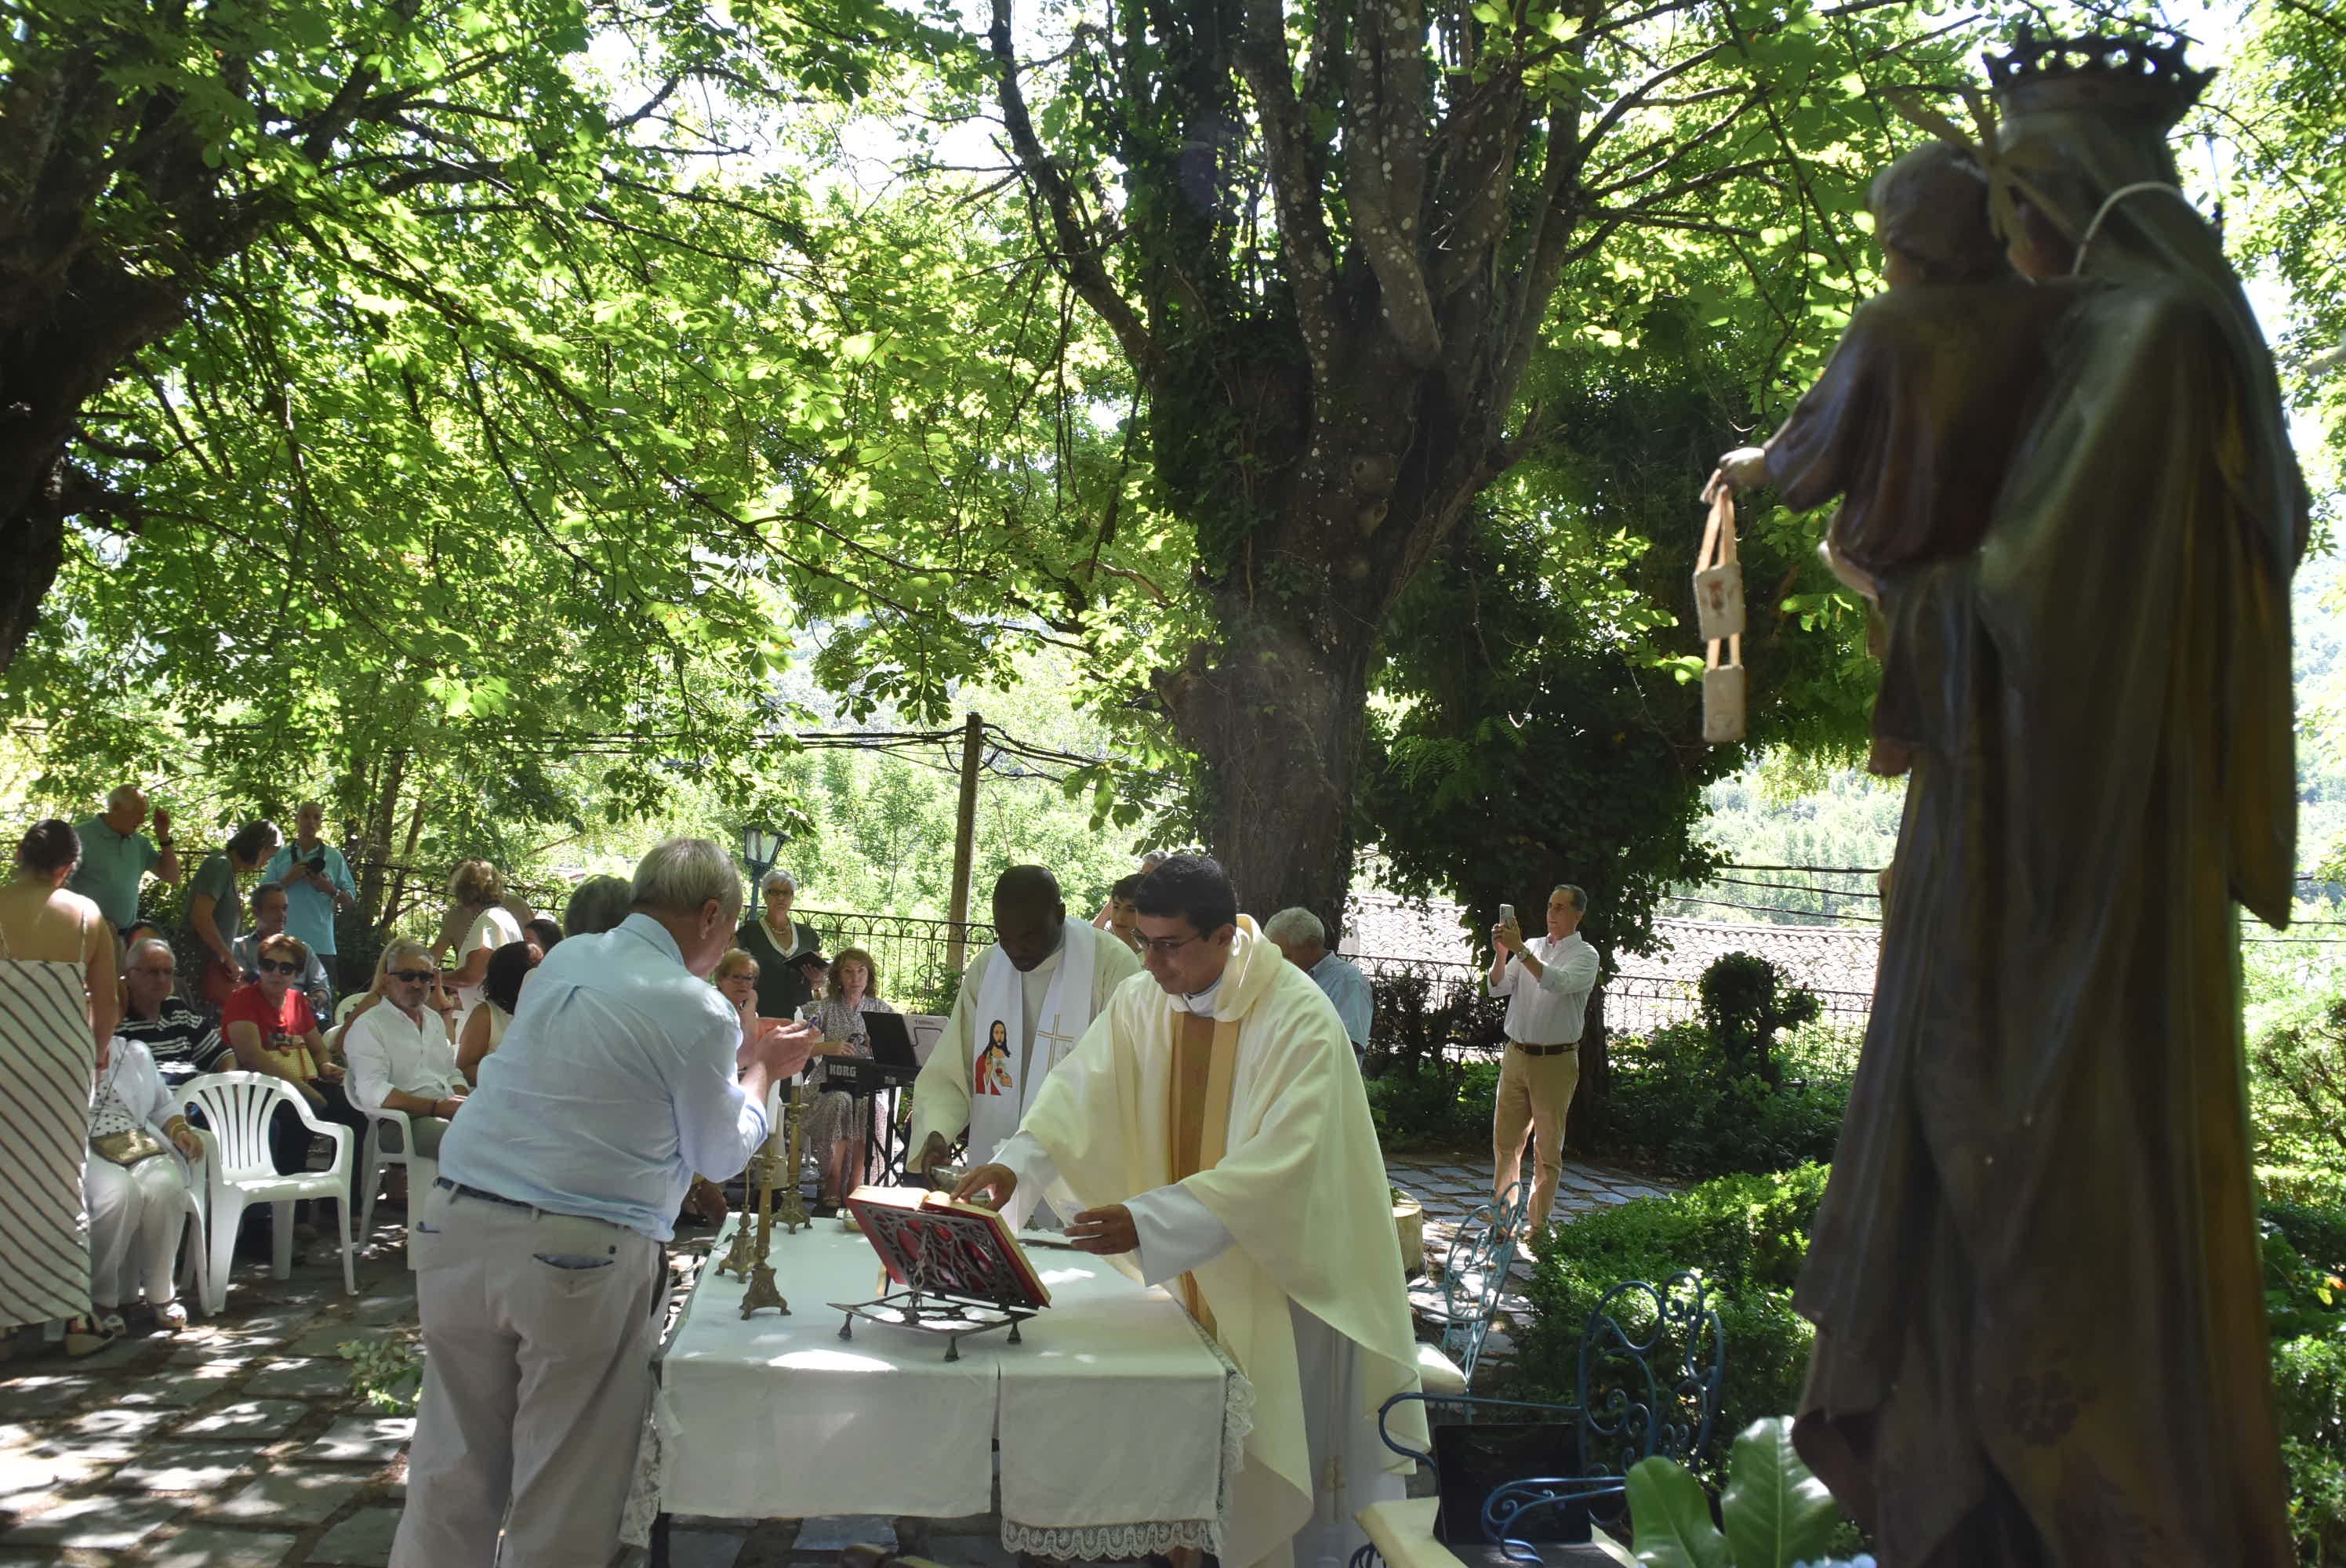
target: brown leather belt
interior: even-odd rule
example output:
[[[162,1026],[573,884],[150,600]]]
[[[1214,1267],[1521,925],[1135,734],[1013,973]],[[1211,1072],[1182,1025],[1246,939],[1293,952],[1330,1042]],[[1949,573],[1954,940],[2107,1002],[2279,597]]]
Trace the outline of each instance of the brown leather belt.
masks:
[[[1551,1045],[1537,1045],[1509,1040],[1509,1047],[1529,1055],[1538,1057],[1552,1056],[1577,1050],[1577,1042]]]

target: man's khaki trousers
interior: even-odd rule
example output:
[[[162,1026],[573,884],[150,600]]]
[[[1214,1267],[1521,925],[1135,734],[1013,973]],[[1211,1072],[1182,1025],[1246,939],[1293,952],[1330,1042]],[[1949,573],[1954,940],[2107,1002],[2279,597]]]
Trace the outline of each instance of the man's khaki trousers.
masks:
[[[1503,1201],[1519,1179],[1526,1139],[1533,1141],[1535,1174],[1526,1217],[1526,1232],[1535,1237],[1547,1223],[1560,1174],[1561,1149],[1566,1113],[1576,1087],[1580,1070],[1576,1048],[1536,1057],[1510,1042],[1506,1048],[1496,1094],[1494,1125],[1494,1193]]]
[[[406,1501],[391,1558],[392,1568],[599,1568],[612,1562],[653,1385],[650,1363],[666,1280],[662,1247],[649,1237],[615,1225],[460,1196],[434,1186],[416,1237],[419,1299],[427,1363],[409,1467]]]

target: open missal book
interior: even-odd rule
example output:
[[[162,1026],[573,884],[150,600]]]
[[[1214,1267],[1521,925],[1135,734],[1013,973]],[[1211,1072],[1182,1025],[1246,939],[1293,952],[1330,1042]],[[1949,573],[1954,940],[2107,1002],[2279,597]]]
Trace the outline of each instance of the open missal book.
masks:
[[[1036,1309],[1049,1306],[1049,1293],[1005,1221],[995,1210],[955,1201],[933,1189],[864,1186],[851,1194],[846,1203],[896,1285],[919,1292],[1009,1308]]]

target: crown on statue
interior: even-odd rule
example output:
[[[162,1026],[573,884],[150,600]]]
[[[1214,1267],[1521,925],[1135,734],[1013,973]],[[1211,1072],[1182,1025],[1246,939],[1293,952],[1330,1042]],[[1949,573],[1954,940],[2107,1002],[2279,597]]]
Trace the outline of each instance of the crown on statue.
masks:
[[[2173,126],[2198,99],[2216,73],[2211,69],[2194,71],[2185,62],[2186,43],[2178,37],[2162,45],[2147,36],[2089,36],[2075,38],[2040,37],[2025,24],[2008,54],[1983,56],[1992,86],[2006,114],[2083,108],[2156,117],[2162,129]]]

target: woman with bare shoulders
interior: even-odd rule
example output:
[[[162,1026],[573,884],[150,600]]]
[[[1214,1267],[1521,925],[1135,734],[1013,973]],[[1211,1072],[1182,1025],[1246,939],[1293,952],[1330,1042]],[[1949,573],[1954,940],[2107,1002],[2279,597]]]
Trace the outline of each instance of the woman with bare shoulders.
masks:
[[[78,838],[67,822],[52,820],[30,828],[17,848],[15,878],[0,889],[0,1177],[13,1196],[0,1209],[0,1328],[67,1320],[67,1353],[86,1353],[105,1344],[90,1313],[90,1257],[82,1190],[92,1092],[120,1012],[112,933],[94,902],[63,887],[81,858]]]

